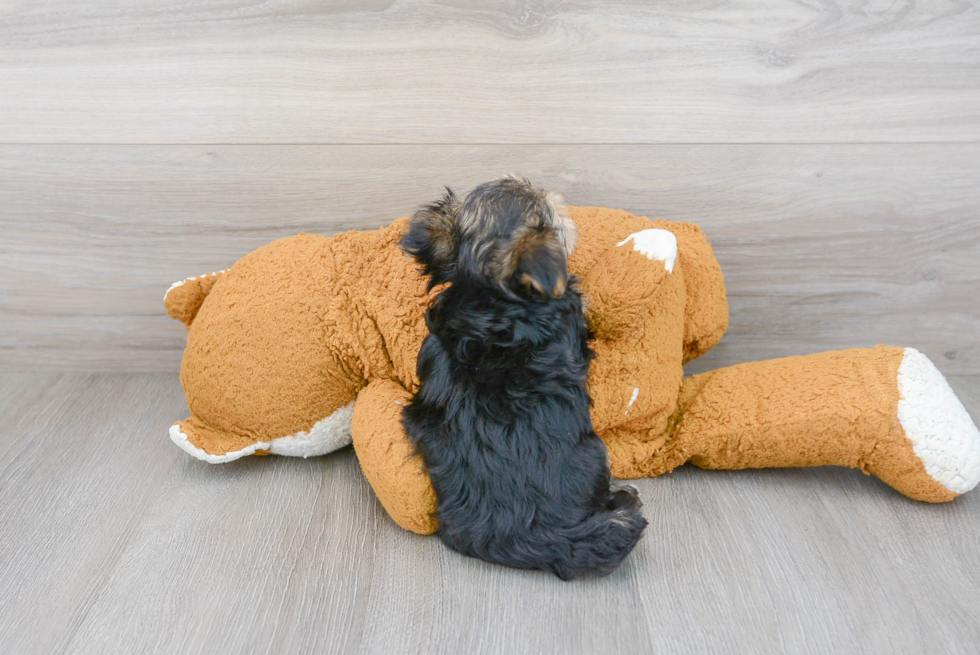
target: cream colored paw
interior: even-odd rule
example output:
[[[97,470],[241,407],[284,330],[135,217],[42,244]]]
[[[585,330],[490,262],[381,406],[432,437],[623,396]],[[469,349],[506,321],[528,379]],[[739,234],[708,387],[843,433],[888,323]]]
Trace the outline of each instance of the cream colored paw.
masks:
[[[307,458],[326,454],[351,444],[351,427],[353,415],[354,400],[347,405],[337,410],[329,416],[317,422],[309,431],[274,439],[270,443],[269,449],[272,454]]]
[[[898,373],[899,400],[898,417],[907,437],[912,443],[915,454],[922,462],[927,473],[949,491],[960,495],[969,491],[980,483],[980,431],[943,376],[927,357],[913,348],[906,348]]]
[[[672,273],[677,254],[677,242],[676,237],[671,231],[660,229],[647,229],[630,235],[616,246],[622,246],[632,241],[634,250],[644,254],[649,259],[655,259],[663,262],[666,270]]]

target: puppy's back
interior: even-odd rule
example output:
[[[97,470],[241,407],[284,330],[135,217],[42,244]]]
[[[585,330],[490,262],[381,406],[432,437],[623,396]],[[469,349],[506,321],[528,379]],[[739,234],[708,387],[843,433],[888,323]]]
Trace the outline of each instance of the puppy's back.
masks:
[[[464,554],[514,567],[548,570],[566,579],[585,571],[607,573],[617,566],[636,544],[646,523],[639,512],[640,502],[631,488],[611,488],[606,448],[592,429],[586,381],[591,352],[579,294],[573,279],[564,295],[535,302],[518,301],[478,281],[454,284],[440,295],[427,316],[430,332],[419,353],[419,374],[423,385],[405,410],[404,426],[424,456],[438,499],[439,535],[448,546]]]

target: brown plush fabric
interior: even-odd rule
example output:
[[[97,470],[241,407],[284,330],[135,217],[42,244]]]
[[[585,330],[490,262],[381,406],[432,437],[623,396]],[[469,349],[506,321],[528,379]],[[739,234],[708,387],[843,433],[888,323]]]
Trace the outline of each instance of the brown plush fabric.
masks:
[[[618,427],[606,435],[613,473],[622,478],[650,477],[666,473],[687,462],[706,469],[731,469],[836,465],[855,468],[874,475],[910,498],[930,502],[946,502],[958,496],[929,476],[897,418],[899,391],[896,379],[905,349],[879,346],[873,349],[850,349],[736,365],[690,377],[681,386],[676,409],[664,431],[657,423],[648,431]]]
[[[388,514],[403,528],[419,534],[432,534],[438,526],[435,519],[436,497],[424,465],[423,458],[416,453],[401,429],[401,410],[413,395],[396,383],[389,381],[374,381],[357,396],[352,431],[354,438],[353,444],[365,475]]]
[[[166,295],[167,313],[190,326],[180,375],[194,419],[180,423],[190,442],[210,454],[230,453],[247,445],[308,430],[314,423],[352,401],[362,387],[375,378],[393,380],[410,391],[416,390],[415,359],[425,333],[424,313],[435,292],[426,293],[426,283],[411,260],[396,246],[408,219],[402,219],[376,232],[350,232],[332,237],[303,234],[277,241],[243,257],[228,272],[189,280]],[[616,380],[614,385],[592,385],[601,424],[624,423],[626,405],[635,386],[644,385],[631,419],[649,410],[669,415],[680,377],[677,325],[660,327],[656,313],[678,313],[685,306],[683,289],[678,287],[679,272],[671,277],[631,248],[614,245],[631,233],[656,226],[669,229],[695,245],[675,270],[707,257],[696,269],[709,272],[695,290],[716,321],[687,321],[684,332],[695,350],[726,328],[727,310],[720,270],[697,227],[651,221],[614,210],[572,207],[569,211],[581,230],[580,244],[570,262],[571,271],[585,277],[604,251],[610,251],[609,266],[622,259],[618,274],[592,277],[605,279],[603,296],[590,298],[592,313],[599,323],[604,312],[629,311],[628,322],[642,319],[645,329],[635,329],[629,337],[596,344],[603,357],[598,369]],[[671,298],[659,298],[659,282],[666,276],[674,287]],[[634,265],[649,270],[649,280],[630,271]],[[674,371],[665,379],[664,364]]]
[[[221,271],[207,274],[185,280],[178,286],[170,290],[165,297],[165,308],[169,316],[184,323],[189,328],[196,316],[204,300],[210,292],[214,284],[225,272]]]
[[[674,409],[683,374],[682,364],[685,317],[685,276],[682,268],[675,264],[673,273],[668,273],[662,262],[649,259],[628,244],[613,247],[605,253],[602,263],[590,271],[583,281],[583,290],[588,299],[590,312],[602,335],[613,320],[619,325],[612,338],[598,338],[592,345],[597,355],[590,368],[590,392],[593,401],[592,416],[595,429],[602,437],[611,428],[621,426],[629,431],[641,427],[646,431],[663,432]]]
[[[728,308],[722,271],[705,236],[697,226],[689,223],[674,223],[634,216],[624,211],[595,207],[569,207],[570,215],[579,228],[579,242],[569,261],[570,270],[581,277],[585,277],[610,249],[631,234],[647,229],[665,229],[673,233],[678,240],[678,261],[674,270],[684,270],[686,281],[685,324],[684,345],[687,361],[701,356],[719,342],[728,324]],[[620,292],[624,298],[637,291],[635,283],[645,275],[641,271],[630,277],[634,284],[627,283]]]
[[[570,212],[580,231],[579,244],[569,261],[570,271],[579,276],[597,337],[590,381],[595,427],[608,446],[613,473],[621,477],[659,475],[686,461],[711,469],[832,464],[860,467],[914,498],[941,502],[954,496],[926,474],[896,418],[899,349],[845,351],[736,366],[683,380],[682,364],[715,346],[727,326],[728,312],[721,270],[703,233],[694,225],[653,221],[605,208],[571,207]],[[192,417],[178,424],[190,443],[211,455],[234,453],[256,443],[304,431],[356,399],[351,430],[360,464],[386,510],[401,527],[424,534],[435,530],[435,497],[421,459],[414,453],[400,423],[401,404],[417,388],[416,355],[426,333],[423,314],[439,288],[429,293],[416,265],[397,248],[408,219],[402,219],[381,230],[325,237],[305,234],[277,241],[242,258],[227,273],[189,280],[166,295],[167,312],[190,327],[180,375]],[[654,228],[669,230],[677,237],[678,253],[672,272],[622,241],[634,232]]]
[[[244,257],[217,282],[190,327],[180,375],[191,412],[198,423],[184,422],[189,440],[213,455],[240,449],[242,442],[264,441],[309,429],[315,422],[353,401],[361,385],[354,375],[340,375],[337,367],[357,361],[358,343],[348,335],[353,319],[343,307],[333,271],[340,261],[333,239],[301,234],[290,239],[277,241]],[[208,427],[206,434],[194,428],[200,423]]]
[[[927,474],[897,418],[899,392],[896,380],[905,349],[880,346],[873,349],[850,349],[739,365],[690,377],[681,388],[676,431],[666,445],[663,469],[668,471],[683,460],[708,469],[731,469],[835,465],[861,469],[867,474],[873,474],[912,499],[941,503],[957,497]]]
[[[674,269],[684,271],[686,298],[684,308],[684,362],[700,357],[719,342],[727,328],[729,317],[723,274],[708,241],[698,226],[687,223],[674,223],[634,216],[624,211],[597,207],[569,207],[570,215],[579,227],[579,243],[569,261],[569,268],[580,277],[586,277],[601,258],[604,266],[608,264],[602,257],[629,235],[645,229],[665,229],[673,233],[678,240],[678,259]],[[624,286],[619,293],[625,301],[635,292],[645,293],[635,287],[645,274],[638,271],[623,279]]]

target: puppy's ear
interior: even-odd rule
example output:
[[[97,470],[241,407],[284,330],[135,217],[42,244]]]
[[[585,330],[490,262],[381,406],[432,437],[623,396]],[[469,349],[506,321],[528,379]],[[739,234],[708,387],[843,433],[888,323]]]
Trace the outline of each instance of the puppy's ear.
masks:
[[[410,222],[408,231],[402,238],[399,244],[402,250],[422,265],[424,273],[430,277],[429,288],[452,279],[455,273],[458,250],[457,227],[457,218],[461,204],[459,199],[453,191],[447,187],[445,195],[438,201],[416,212]]]
[[[516,265],[514,272],[511,277],[512,283],[526,297],[543,296],[558,299],[565,293],[568,277],[566,251],[558,235],[550,231],[535,231],[516,240],[512,247],[511,254]]]

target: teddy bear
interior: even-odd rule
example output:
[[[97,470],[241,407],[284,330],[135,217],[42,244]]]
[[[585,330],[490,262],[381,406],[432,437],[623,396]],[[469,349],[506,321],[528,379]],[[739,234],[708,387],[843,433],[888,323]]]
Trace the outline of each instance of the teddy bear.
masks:
[[[980,432],[940,372],[924,355],[912,348],[877,346],[740,364],[684,378],[683,366],[718,344],[728,325],[728,309],[722,271],[703,232],[693,224],[652,220],[615,209],[568,206],[567,211],[579,229],[579,242],[567,261],[586,298],[595,354],[589,378],[594,428],[606,444],[613,475],[623,479],[658,476],[686,463],[711,470],[834,465],[860,468],[916,501],[945,502],[971,490],[980,482]],[[352,444],[363,472],[390,517],[403,528],[424,535],[436,531],[436,498],[424,465],[401,426],[402,407],[417,389],[416,356],[426,332],[425,311],[442,286],[431,289],[415,263],[398,247],[409,221],[404,218],[376,231],[352,231],[330,237],[306,234],[281,239],[248,254],[228,269],[177,282],[165,295],[165,308],[188,330],[180,377],[191,416],[169,428],[172,441],[192,456],[213,464],[253,455],[318,456]]]

